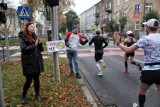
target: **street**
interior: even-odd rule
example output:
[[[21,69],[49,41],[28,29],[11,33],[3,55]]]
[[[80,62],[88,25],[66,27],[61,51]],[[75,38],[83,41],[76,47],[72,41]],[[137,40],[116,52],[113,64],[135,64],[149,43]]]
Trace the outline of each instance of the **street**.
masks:
[[[107,66],[105,70],[103,70],[103,76],[98,78],[97,74],[97,70],[94,59],[94,46],[90,47],[86,46],[87,47],[80,47],[79,50],[79,58],[80,70],[86,80],[97,97],[101,103],[102,105],[115,104],[119,107],[132,107],[132,106],[134,102],[138,103],[138,90],[140,83],[140,72],[137,67],[131,64],[130,63],[128,59],[128,67],[129,73],[128,75],[123,73],[124,69],[124,62],[123,55],[124,57],[124,52],[120,50],[117,46],[113,45],[110,44],[106,49],[105,47],[104,56],[103,58],[106,63]],[[146,102],[145,107],[160,107],[160,102],[159,102],[157,93],[155,85],[153,85],[148,91],[146,95]],[[140,62],[143,67],[142,61],[143,63],[143,50],[140,49],[136,51],[135,60],[136,60]]]

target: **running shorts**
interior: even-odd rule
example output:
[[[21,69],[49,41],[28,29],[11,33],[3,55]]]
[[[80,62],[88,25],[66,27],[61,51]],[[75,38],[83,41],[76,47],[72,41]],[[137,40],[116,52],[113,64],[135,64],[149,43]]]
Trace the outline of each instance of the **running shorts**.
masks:
[[[128,57],[134,57],[135,53],[136,52],[132,52],[130,53],[125,53],[125,56]]]
[[[153,84],[160,85],[160,70],[146,70],[148,71],[144,70],[141,72],[141,77],[140,78],[141,82],[146,84],[150,86],[151,85]]]
[[[95,60],[96,62],[102,59],[103,55],[103,53],[96,53],[95,56]]]

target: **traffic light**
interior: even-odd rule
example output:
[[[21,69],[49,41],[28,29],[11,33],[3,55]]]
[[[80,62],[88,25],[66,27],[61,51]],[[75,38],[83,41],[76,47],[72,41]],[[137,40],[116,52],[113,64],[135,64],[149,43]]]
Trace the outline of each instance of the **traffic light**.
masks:
[[[59,5],[59,0],[43,0],[44,4],[51,7]]]
[[[0,3],[0,7],[4,10],[7,10],[7,4],[5,3]]]
[[[1,10],[0,13],[0,23],[1,23],[5,24],[7,20],[6,21],[5,10],[7,10],[7,4],[5,3],[0,3]]]
[[[5,12],[4,11],[0,11],[0,23],[1,23],[5,24],[7,20],[6,19]]]

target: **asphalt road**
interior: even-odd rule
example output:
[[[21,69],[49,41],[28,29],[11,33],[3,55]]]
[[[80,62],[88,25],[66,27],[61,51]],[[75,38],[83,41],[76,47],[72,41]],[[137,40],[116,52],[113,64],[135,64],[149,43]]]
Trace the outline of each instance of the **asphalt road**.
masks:
[[[124,57],[124,52],[122,51],[117,47],[113,45],[109,45],[105,50],[104,56],[103,58],[107,65],[106,69],[103,70],[103,77],[98,77],[97,74],[98,71],[95,64],[94,57],[94,47],[87,47],[89,46],[84,47],[80,47],[79,52],[79,63],[80,67],[79,67],[81,72],[88,83],[99,100],[102,105],[112,104],[116,104],[119,107],[132,107],[132,106],[134,102],[138,103],[138,88],[140,84],[140,73],[141,73],[136,66],[132,65],[131,65],[128,60],[129,75],[123,73],[124,69],[124,62],[123,55]],[[146,100],[145,107],[160,107],[160,99],[156,90],[156,88],[154,84],[148,91],[146,95]],[[143,63],[143,50],[137,50],[136,53],[135,60],[139,61],[139,62]]]

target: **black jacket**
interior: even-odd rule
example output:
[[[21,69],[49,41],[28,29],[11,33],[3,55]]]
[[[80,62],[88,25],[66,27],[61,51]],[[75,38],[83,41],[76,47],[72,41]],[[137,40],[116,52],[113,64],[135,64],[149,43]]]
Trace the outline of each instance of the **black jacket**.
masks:
[[[22,67],[23,73],[24,76],[32,74],[40,74],[40,72],[44,71],[43,58],[41,52],[43,51],[43,47],[42,44],[38,44],[38,46],[35,45],[35,40],[36,42],[37,36],[35,34],[31,36],[33,36],[33,43],[30,43],[26,36],[22,33],[24,32],[20,32],[19,35],[20,40],[21,56]]]

